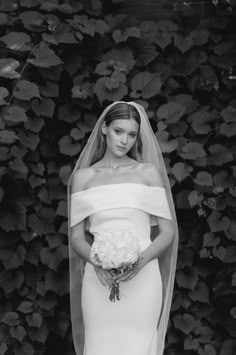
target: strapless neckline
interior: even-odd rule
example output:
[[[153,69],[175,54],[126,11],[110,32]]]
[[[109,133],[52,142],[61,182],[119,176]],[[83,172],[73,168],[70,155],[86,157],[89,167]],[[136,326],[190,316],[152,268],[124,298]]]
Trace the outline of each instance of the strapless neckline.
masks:
[[[152,188],[157,189],[155,188],[164,189],[166,188],[159,186],[152,186],[140,183],[122,182],[124,183],[120,183],[104,184],[95,186],[87,188],[87,189],[79,191],[72,193],[72,195],[83,193],[87,191],[94,190],[107,187],[109,188],[114,187],[119,187],[127,185],[129,186],[133,185],[132,186],[143,188]]]

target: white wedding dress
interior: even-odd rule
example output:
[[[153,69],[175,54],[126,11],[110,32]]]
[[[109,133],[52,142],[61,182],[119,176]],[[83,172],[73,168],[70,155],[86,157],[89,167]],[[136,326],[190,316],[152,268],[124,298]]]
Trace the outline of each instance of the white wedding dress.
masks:
[[[82,286],[81,302],[83,315],[84,329],[84,346],[83,355],[158,355],[157,329],[162,307],[163,296],[162,283],[158,260],[156,259],[148,263],[133,279],[120,283],[121,300],[113,302],[109,300],[110,290],[100,282],[93,267],[90,263],[86,263]],[[88,216],[90,223],[90,232],[95,236],[104,232],[114,233],[124,230],[132,231],[136,236],[142,250],[151,244],[150,233],[150,226],[158,223],[156,216],[171,219],[169,208],[164,188],[132,183],[120,183],[118,184],[104,185],[93,187],[83,191],[72,194],[71,203],[71,227]]]

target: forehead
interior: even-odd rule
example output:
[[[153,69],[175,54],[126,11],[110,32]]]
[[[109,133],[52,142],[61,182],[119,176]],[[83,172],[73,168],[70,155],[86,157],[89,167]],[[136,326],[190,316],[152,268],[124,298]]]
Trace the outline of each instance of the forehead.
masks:
[[[116,119],[111,122],[110,125],[112,128],[117,127],[121,128],[125,130],[134,131],[138,131],[139,126],[137,122],[132,118],[130,119]]]

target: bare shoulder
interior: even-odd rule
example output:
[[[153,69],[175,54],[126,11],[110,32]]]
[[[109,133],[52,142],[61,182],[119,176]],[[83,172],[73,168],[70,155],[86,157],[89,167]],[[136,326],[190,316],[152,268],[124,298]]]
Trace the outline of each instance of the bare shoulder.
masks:
[[[160,172],[158,168],[155,164],[150,163],[146,163],[141,166],[143,176],[147,184],[151,186],[164,186],[162,178]]]
[[[94,169],[93,169],[89,167],[87,168],[78,169],[74,174],[72,181],[72,193],[82,191],[87,188],[86,187],[86,186],[91,179],[93,178],[94,174]]]

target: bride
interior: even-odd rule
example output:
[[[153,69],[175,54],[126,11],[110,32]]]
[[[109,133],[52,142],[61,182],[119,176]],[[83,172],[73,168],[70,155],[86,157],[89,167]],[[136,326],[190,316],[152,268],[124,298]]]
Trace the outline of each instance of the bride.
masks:
[[[163,353],[174,283],[178,238],[178,230],[170,186],[160,149],[150,125],[145,111],[142,106],[133,102],[115,102],[106,108],[100,117],[76,165],[68,183],[68,205],[71,313],[73,338],[77,355],[162,355]],[[118,232],[122,234],[130,232],[137,241],[141,256],[135,267],[115,276],[109,270],[97,265],[91,257],[91,247],[96,239],[106,236],[114,239]],[[120,299],[115,302],[110,301],[109,294],[113,285],[119,285]],[[151,235],[153,230],[158,232],[154,241]]]

